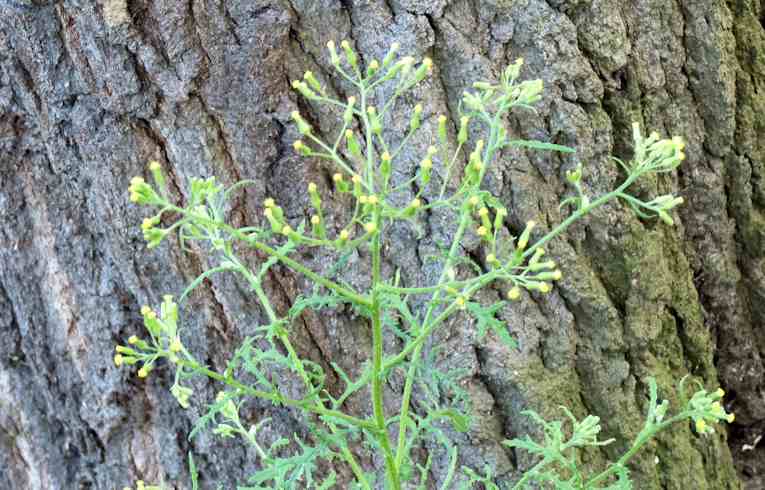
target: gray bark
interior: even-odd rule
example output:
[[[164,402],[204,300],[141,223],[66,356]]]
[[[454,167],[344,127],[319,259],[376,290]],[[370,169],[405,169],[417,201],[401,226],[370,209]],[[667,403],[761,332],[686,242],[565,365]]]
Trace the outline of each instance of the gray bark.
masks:
[[[564,172],[583,161],[588,189],[609,190],[620,176],[608,155],[630,158],[630,123],[688,139],[687,161],[676,174],[640,185],[644,195],[677,192],[686,199],[674,228],[640,220],[620,204],[603,208],[549,246],[549,255],[559,258],[565,277],[550,296],[527,298],[500,313],[521,346],[509,351],[493,336],[478,342],[470,319],[459,316],[437,333],[443,365],[467,370],[466,387],[473,397],[475,420],[468,435],[455,434],[463,464],[477,468],[488,464],[509,481],[531,462],[498,443],[533,429],[518,413],[527,407],[558,418],[560,405],[603,417],[605,435],[618,441],[587,458],[593,467],[618,453],[639,430],[645,405],[645,377],[657,376],[663,393],[670,393],[673,381],[690,372],[711,388],[723,385],[737,418],[730,434],[700,439],[686,426],[676,427],[644,451],[632,467],[639,488],[739,488],[736,468],[753,489],[763,487],[765,452],[740,450],[765,428],[763,340],[765,308],[765,8],[759,0],[508,0],[268,1],[78,0],[66,1],[1,0],[0,5],[0,473],[0,489],[121,488],[139,478],[187,488],[186,452],[194,452],[205,488],[243,482],[257,459],[240,444],[205,434],[189,442],[187,432],[219,387],[200,379],[195,386],[199,397],[188,411],[180,408],[167,391],[173,380],[161,369],[144,381],[112,364],[113,345],[141,331],[139,305],[156,304],[164,293],[176,294],[208,265],[204,255],[183,253],[174,242],[146,251],[138,226],[147,211],[127,202],[130,177],[145,174],[148,160],[158,159],[170,173],[175,197],[181,202],[188,177],[213,175],[228,185],[243,178],[258,181],[238,197],[230,214],[236,223],[261,223],[261,200],[272,195],[294,220],[310,215],[305,186],[311,180],[328,187],[329,166],[294,155],[290,145],[299,136],[288,115],[298,108],[327,136],[337,130],[337,113],[299,101],[288,84],[309,68],[339,96],[349,88],[331,72],[324,45],[328,40],[349,39],[367,60],[382,57],[392,41],[400,42],[404,54],[435,59],[435,75],[415,92],[425,107],[426,131],[412,143],[412,162],[428,144],[438,113],[455,119],[461,93],[476,79],[496,79],[502,68],[518,57],[525,58],[524,78],[544,78],[546,90],[537,114],[518,113],[508,123],[515,135],[577,147],[576,157],[507,150],[488,174],[487,186],[509,208],[509,232],[516,235],[530,218],[550,228],[566,217],[556,207],[566,190]],[[239,279],[221,275],[205,283],[182,312],[189,348],[212,365],[221,368],[233,348],[265,319]],[[368,357],[369,329],[347,310],[306,315],[292,333],[302,354],[326,366],[333,360],[354,374]],[[409,284],[431,283],[437,272],[425,259],[452,228],[436,213],[422,221],[423,236],[405,228],[390,230],[386,274],[399,268]],[[309,283],[282,267],[269,276],[268,289],[282,313]],[[270,415],[281,434],[304,433],[296,412],[255,403],[247,415],[254,421]],[[395,108],[402,116],[385,121],[400,137],[415,99]],[[356,257],[346,278],[362,281],[366,259]],[[386,395],[392,412],[402,385],[394,375]],[[360,415],[368,412],[368,400],[358,396],[347,408]],[[351,211],[340,201],[332,209],[339,221]],[[364,466],[380,465],[358,447]],[[475,241],[464,246],[481,259]],[[496,299],[503,291],[488,290],[485,299]]]

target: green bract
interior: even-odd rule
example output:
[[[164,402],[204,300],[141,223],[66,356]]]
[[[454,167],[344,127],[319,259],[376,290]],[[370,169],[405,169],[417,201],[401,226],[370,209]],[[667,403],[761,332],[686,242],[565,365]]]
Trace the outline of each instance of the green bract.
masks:
[[[509,110],[527,110],[542,97],[542,80],[517,81],[524,61],[518,60],[504,71],[498,83],[478,82],[464,94],[456,121],[425,114],[419,103],[412,111],[406,136],[392,146],[382,126],[395,101],[427,76],[433,68],[431,59],[398,58],[395,44],[381,62],[372,59],[363,70],[358,54],[343,40],[340,53],[331,41],[328,45],[331,65],[358,93],[344,101],[334,99],[311,71],[291,86],[313,104],[329,104],[342,112],[342,126],[333,140],[323,141],[299,112],[291,113],[301,138],[293,147],[302,156],[328,161],[335,169],[332,192],[323,192],[313,182],[307,186],[313,213],[307,223],[289,220],[274,198],[264,201],[262,225],[235,227],[227,222],[224,210],[231,193],[250,181],[226,188],[213,179],[192,179],[185,208],[171,202],[159,163],[150,163],[154,186],[137,176],[130,183],[130,200],[159,210],[142,223],[143,235],[152,248],[177,231],[182,247],[188,241],[206,242],[218,264],[195,279],[180,296],[181,301],[206,278],[217,273],[236,273],[251,288],[269,322],[233,353],[223,373],[204,365],[184,345],[178,305],[167,295],[158,312],[145,306],[142,313],[148,336],[144,339],[133,336],[116,350],[115,364],[140,365],[138,376],[145,377],[165,359],[176,371],[171,393],[184,409],[194,402],[194,391],[184,384],[191,376],[205,376],[219,383],[222,390],[189,436],[209,426],[221,437],[239,437],[256,449],[260,468],[243,488],[334,488],[338,477],[317,472],[319,460],[347,464],[355,479],[353,488],[430,488],[470,488],[477,482],[488,488],[499,488],[489,469],[458,468],[459,454],[444,430],[445,423],[462,432],[470,427],[469,399],[458,383],[461,372],[440,372],[422,351],[428,337],[459,309],[475,319],[479,337],[491,331],[513,349],[515,343],[506,325],[494,316],[505,302],[486,305],[475,299],[478,291],[492,283],[506,286],[508,301],[520,300],[524,293],[547,293],[562,275],[555,261],[545,257],[543,246],[589,212],[611,200],[622,199],[643,218],[657,217],[672,225],[671,210],[683,200],[668,194],[646,202],[628,193],[632,184],[644,174],[672,171],[685,158],[680,138],[660,139],[656,133],[646,137],[634,126],[635,157],[629,164],[616,160],[624,170],[624,182],[611,192],[590,197],[583,186],[581,165],[565,175],[574,193],[560,205],[571,205],[569,217],[546,233],[531,220],[517,238],[504,239],[502,233],[508,213],[500,201],[480,186],[501,149],[512,147],[571,152],[570,148],[542,142],[509,139],[503,123]],[[656,384],[650,379],[649,408],[645,425],[627,454],[597,475],[583,475],[577,467],[577,450],[610,443],[599,440],[599,419],[592,414],[579,421],[564,407],[572,427],[567,431],[561,421],[548,422],[532,411],[524,412],[543,428],[544,440],[518,439],[505,443],[538,456],[540,462],[517,478],[512,488],[525,488],[531,484],[575,489],[629,488],[628,461],[647,440],[674,422],[692,419],[698,432],[706,435],[714,422],[733,419],[720,405],[721,392],[697,391],[675,416],[667,416],[668,401],[658,402]],[[371,358],[356,379],[332,365],[345,388],[338,398],[324,388],[326,374],[321,366],[300,357],[290,339],[291,324],[306,309],[331,308],[347,304],[368,321],[372,332]],[[402,220],[415,224],[419,214],[436,209],[452,213],[457,227],[439,259],[440,277],[435,283],[421,288],[401,283],[399,274],[387,278],[381,270],[384,237],[391,223]],[[238,413],[249,398],[260,398],[276,405],[301,409],[311,436],[306,440],[290,436],[265,445],[258,436],[268,419],[247,428]],[[265,275],[278,262],[313,281],[313,294],[298,298],[285,317],[277,315],[261,284]],[[357,291],[337,277],[349,255],[359,248],[371,257],[369,288]],[[407,179],[394,171],[402,165],[410,137],[432,125],[434,119],[436,145],[428,148],[414,163],[414,175]],[[406,373],[400,409],[394,413],[384,411],[383,386],[394,367]],[[313,270],[299,260],[299,250],[321,247],[332,250],[339,261],[325,271]],[[326,225],[325,200],[339,198],[353,204],[352,219],[337,229]],[[441,447],[449,461],[448,471],[429,483],[432,456],[413,461],[412,450]],[[342,409],[349,396],[367,390],[371,393],[371,417],[348,413]],[[461,243],[468,233],[477,237],[485,249],[485,264],[474,264],[461,255]],[[379,455],[385,471],[362,465],[353,450],[361,439]],[[235,242],[258,250],[269,258],[256,270],[248,268],[236,252]],[[284,373],[292,373],[304,385],[301,394],[287,394],[279,382]],[[385,355],[382,336],[389,330],[402,341],[400,351]],[[416,384],[424,395],[413,412],[411,398]],[[483,128],[485,137],[470,143],[471,126]],[[381,85],[388,85],[388,100],[372,100]],[[470,262],[473,274],[456,274],[457,266]],[[457,128],[453,147],[448,128]],[[196,488],[196,470],[191,459],[193,481]],[[448,390],[451,406],[442,404]]]

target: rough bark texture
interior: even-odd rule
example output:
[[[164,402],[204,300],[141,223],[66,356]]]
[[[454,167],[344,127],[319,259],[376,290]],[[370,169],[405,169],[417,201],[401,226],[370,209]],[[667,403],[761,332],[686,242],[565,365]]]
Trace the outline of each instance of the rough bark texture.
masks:
[[[186,453],[195,453],[205,488],[242,482],[257,460],[251,451],[205,434],[188,443],[186,434],[217,386],[198,381],[199,401],[184,412],[170,396],[168,374],[160,369],[143,382],[111,362],[114,344],[141,330],[139,308],[181,288],[207,265],[204,256],[182,253],[172,242],[147,252],[138,226],[146,211],[127,202],[127,182],[155,158],[171,173],[176,199],[188,177],[214,175],[227,184],[246,178],[258,181],[235,204],[231,218],[240,223],[260,223],[262,198],[273,195],[294,220],[309,215],[306,182],[328,183],[329,167],[296,157],[289,146],[298,136],[288,114],[300,108],[325,135],[337,130],[336,113],[299,102],[288,83],[309,68],[339,96],[349,88],[331,74],[324,46],[328,40],[350,39],[365,59],[380,58],[393,40],[401,43],[403,53],[435,59],[435,75],[418,90],[431,131],[437,113],[455,116],[460,93],[475,79],[496,79],[501,68],[519,56],[526,59],[525,78],[543,77],[547,91],[537,114],[521,113],[507,121],[513,134],[577,147],[575,158],[508,150],[488,175],[487,185],[510,209],[509,231],[516,234],[528,218],[552,226],[563,218],[556,206],[566,189],[562,175],[579,160],[585,163],[587,184],[594,192],[609,189],[620,176],[608,155],[630,158],[630,122],[688,139],[687,161],[675,175],[642,184],[641,193],[677,191],[686,199],[675,228],[642,221],[618,204],[603,208],[548,248],[560,260],[566,277],[550,296],[524,299],[501,312],[521,347],[510,352],[495,338],[477,342],[471,321],[459,317],[440,330],[434,343],[446,346],[444,364],[465,369],[477,419],[468,435],[455,435],[463,463],[477,468],[487,463],[509,481],[531,461],[500,446],[499,441],[532,429],[518,412],[530,406],[549,416],[559,416],[559,404],[604,418],[605,434],[618,442],[588,456],[591,466],[617,454],[639,429],[646,400],[644,378],[655,375],[666,394],[674,380],[690,372],[711,388],[722,383],[737,419],[728,435],[700,439],[686,426],[676,427],[644,451],[633,467],[639,489],[738,489],[737,469],[753,489],[765,486],[765,450],[741,451],[765,429],[765,118],[765,8],[760,0],[274,0],[111,0],[85,1],[1,0],[0,5],[0,469],[0,489],[115,489],[140,478],[187,487]],[[231,349],[264,318],[238,279],[221,276],[205,283],[184,311],[185,333],[198,356],[220,368]],[[326,365],[333,360],[353,373],[368,357],[369,329],[346,310],[306,316],[293,332],[302,354]],[[434,213],[423,220],[424,236],[399,228],[389,231],[387,274],[399,267],[409,284],[426,284],[438,273],[424,258],[452,228]],[[271,275],[267,288],[283,311],[308,283],[284,268]],[[302,432],[296,412],[255,404],[251,418],[273,417],[283,433]],[[346,279],[359,281],[366,272],[365,257],[357,257]],[[392,411],[402,385],[394,376],[386,395]],[[430,143],[424,136],[413,143],[412,160]],[[408,116],[387,121],[400,137]],[[347,407],[363,415],[369,408],[361,397]],[[395,108],[406,115],[415,102],[412,97]],[[360,449],[364,466],[379,465]],[[480,260],[475,240],[464,246]],[[338,203],[335,212],[342,217],[350,210]],[[446,462],[435,462],[434,476]]]

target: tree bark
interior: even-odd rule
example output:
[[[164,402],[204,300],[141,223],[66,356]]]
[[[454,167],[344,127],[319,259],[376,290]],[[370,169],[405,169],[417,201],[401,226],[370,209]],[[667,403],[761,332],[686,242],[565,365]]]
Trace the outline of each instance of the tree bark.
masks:
[[[191,450],[200,469],[202,488],[240,484],[257,465],[256,455],[238,442],[222,441],[207,432],[188,442],[190,427],[220,387],[198,379],[193,407],[183,411],[168,392],[172,374],[161,368],[144,381],[112,364],[113,346],[141,330],[140,306],[179,292],[209,264],[204,254],[184,253],[173,241],[147,251],[138,227],[147,211],[128,202],[127,185],[154,158],[170,173],[173,196],[182,202],[189,177],[214,176],[228,185],[244,178],[258,181],[237,197],[230,216],[237,223],[262,223],[262,199],[272,195],[294,221],[311,215],[305,184],[314,180],[326,191],[333,169],[295,154],[290,147],[299,136],[288,115],[298,109],[326,136],[337,133],[337,112],[300,101],[289,84],[309,69],[338,96],[350,95],[349,87],[330,70],[325,42],[349,39],[366,60],[381,59],[391,42],[400,42],[402,54],[433,57],[435,74],[415,91],[424,107],[425,127],[407,153],[413,164],[430,142],[438,113],[455,122],[461,93],[475,80],[497,80],[501,69],[520,56],[525,59],[523,78],[543,78],[546,91],[536,113],[518,112],[507,121],[513,135],[576,147],[575,157],[528,151],[505,151],[487,175],[487,187],[509,208],[508,231],[516,236],[530,218],[549,229],[567,216],[556,206],[566,192],[564,172],[582,161],[587,189],[600,193],[618,183],[619,171],[608,156],[631,157],[631,123],[687,139],[687,160],[675,174],[640,184],[645,196],[675,192],[685,197],[674,228],[638,219],[620,203],[602,208],[549,245],[548,254],[560,262],[565,276],[549,296],[526,298],[500,311],[520,348],[510,351],[495,337],[478,338],[468,317],[457,317],[435,335],[440,365],[466,370],[465,386],[473,398],[474,421],[468,434],[455,434],[461,463],[481,470],[486,463],[507,482],[532,463],[525,454],[501,447],[500,440],[536,431],[519,412],[530,407],[549,417],[561,417],[560,405],[602,417],[604,434],[617,442],[587,456],[585,464],[595,467],[624,450],[640,428],[647,400],[645,378],[655,376],[665,397],[679,378],[689,373],[712,389],[721,384],[737,422],[712,437],[697,437],[688,426],[676,426],[644,450],[631,467],[638,489],[729,489],[765,486],[765,450],[741,450],[765,428],[765,341],[765,104],[765,7],[760,0],[398,0],[376,1],[322,0],[130,0],[1,0],[0,5],[0,464],[0,489],[118,489],[140,478],[189,489],[186,455]],[[185,337],[198,357],[220,369],[242,339],[267,320],[239,279],[221,274],[204,283],[181,312]],[[369,327],[347,310],[306,314],[291,332],[301,354],[325,366],[334,361],[354,375],[369,357]],[[432,283],[438,273],[427,259],[453,230],[437,213],[422,221],[423,234],[399,227],[387,232],[385,274],[400,269],[408,284]],[[282,314],[309,283],[284,267],[275,269],[266,286]],[[273,417],[274,436],[305,432],[295,411],[255,403],[247,414],[252,420]],[[399,103],[386,124],[400,138],[416,100]],[[353,257],[346,279],[361,282],[367,271],[364,257]],[[394,375],[385,394],[393,412],[402,387]],[[368,399],[357,397],[346,408],[359,415],[369,414]],[[337,224],[352,211],[344,203],[332,203]],[[381,464],[358,447],[365,468]],[[466,242],[466,252],[481,260],[476,242]],[[447,463],[438,459],[432,469],[436,479]],[[495,301],[503,291],[487,290],[484,299]]]

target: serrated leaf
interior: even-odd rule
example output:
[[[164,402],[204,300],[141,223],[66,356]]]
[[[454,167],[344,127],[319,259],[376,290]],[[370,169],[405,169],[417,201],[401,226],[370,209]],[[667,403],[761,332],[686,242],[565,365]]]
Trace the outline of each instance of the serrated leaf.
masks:
[[[500,339],[509,349],[513,349],[517,348],[517,343],[508,332],[505,322],[500,320],[495,317],[496,313],[505,305],[505,302],[499,302],[487,307],[475,302],[468,302],[467,309],[477,321],[477,339],[481,340],[489,329],[495,332]]]
[[[198,276],[185,288],[178,301],[180,303],[205,279],[219,272],[234,270],[235,268],[232,263],[225,262],[217,267],[208,270]]]

